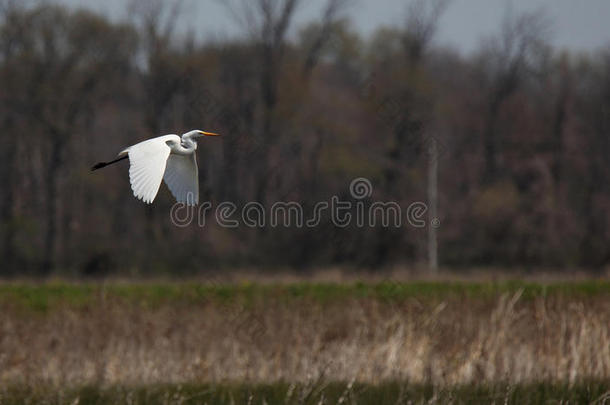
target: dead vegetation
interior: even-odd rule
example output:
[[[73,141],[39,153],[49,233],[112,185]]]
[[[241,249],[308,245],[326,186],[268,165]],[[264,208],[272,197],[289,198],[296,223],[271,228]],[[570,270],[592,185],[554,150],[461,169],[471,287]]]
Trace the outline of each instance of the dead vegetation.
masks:
[[[100,296],[85,305],[60,305],[41,313],[2,303],[0,330],[0,382],[3,386],[14,384],[66,386],[126,384],[248,382],[252,383],[305,382],[320,378],[329,381],[351,381],[375,384],[397,380],[440,386],[480,383],[531,383],[536,382],[575,383],[589,379],[607,381],[610,377],[610,302],[605,295],[587,297],[551,296],[525,297],[519,291],[488,297],[449,296],[445,299],[409,297],[403,300],[348,297],[327,302],[306,297],[287,300],[277,297],[247,301],[203,298],[196,302],[178,301],[152,306],[132,301]]]

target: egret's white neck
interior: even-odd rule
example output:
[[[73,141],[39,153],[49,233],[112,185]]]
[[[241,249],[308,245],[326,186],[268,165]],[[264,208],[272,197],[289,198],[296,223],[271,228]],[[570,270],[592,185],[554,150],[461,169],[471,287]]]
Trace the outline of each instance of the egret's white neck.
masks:
[[[194,130],[181,135],[181,141],[180,145],[182,150],[179,151],[179,153],[193,153],[197,148],[197,142],[192,138],[196,138],[202,135],[200,133],[198,130]]]
[[[197,148],[197,143],[189,137],[189,138],[182,137],[180,146],[185,149],[186,149],[190,152],[194,152]]]
[[[196,151],[197,147],[196,143],[192,141],[186,141],[182,140],[179,144],[178,142],[170,144],[171,153],[181,155],[187,155],[192,154]]]

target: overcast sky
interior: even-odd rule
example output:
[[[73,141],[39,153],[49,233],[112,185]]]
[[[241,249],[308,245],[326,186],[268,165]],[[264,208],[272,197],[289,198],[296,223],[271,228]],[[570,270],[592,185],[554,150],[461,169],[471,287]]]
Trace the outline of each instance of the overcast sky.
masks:
[[[469,52],[476,48],[482,38],[498,31],[504,13],[509,3],[514,11],[518,12],[528,10],[544,9],[552,22],[551,39],[556,47],[579,51],[587,51],[610,45],[610,0],[453,0],[440,21],[437,43],[454,47],[465,53]],[[180,19],[181,31],[194,30],[201,38],[210,37],[222,38],[239,34],[240,28],[216,0],[187,0],[186,11]],[[403,21],[408,0],[354,0],[354,5],[347,11],[355,28],[364,35],[369,34],[381,25],[398,25]],[[55,0],[68,5],[87,7],[117,17],[124,15],[127,2],[118,0]],[[307,0],[299,11],[297,22],[302,23],[316,18],[325,0]]]

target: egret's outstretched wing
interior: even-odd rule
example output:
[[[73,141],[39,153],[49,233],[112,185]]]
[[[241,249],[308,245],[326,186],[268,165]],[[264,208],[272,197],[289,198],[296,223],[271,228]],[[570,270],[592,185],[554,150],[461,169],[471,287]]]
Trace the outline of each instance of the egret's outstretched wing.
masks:
[[[163,179],[178,202],[187,204],[189,206],[198,204],[199,195],[198,178],[198,171],[195,153],[186,156],[174,154],[170,155],[167,161],[167,165]]]
[[[128,148],[122,152],[127,152],[130,162],[129,176],[132,189],[135,197],[146,203],[152,203],[158,192],[166,167],[167,160],[170,153],[170,147],[166,144],[167,138],[164,136],[144,141]]]

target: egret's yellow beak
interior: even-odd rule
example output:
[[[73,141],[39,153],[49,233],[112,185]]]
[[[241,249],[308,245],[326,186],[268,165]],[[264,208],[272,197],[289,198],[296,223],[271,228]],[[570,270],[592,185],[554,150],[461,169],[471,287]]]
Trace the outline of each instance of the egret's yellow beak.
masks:
[[[200,131],[198,131],[202,134],[206,136],[220,136],[220,134],[210,132]]]

